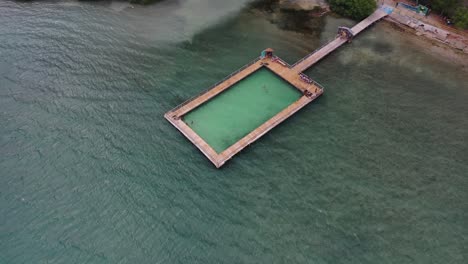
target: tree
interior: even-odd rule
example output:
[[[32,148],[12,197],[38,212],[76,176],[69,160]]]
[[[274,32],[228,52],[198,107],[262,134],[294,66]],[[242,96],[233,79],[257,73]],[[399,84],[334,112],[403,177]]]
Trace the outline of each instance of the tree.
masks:
[[[453,18],[457,27],[465,29],[468,29],[468,8],[466,7],[459,7],[456,11],[456,12]]]
[[[461,1],[459,0],[432,0],[430,2],[433,10],[438,11],[442,14],[445,14],[450,13],[459,5]]]
[[[363,19],[371,14],[375,10],[376,6],[376,0],[329,0],[331,10],[341,15],[354,19],[359,20]]]

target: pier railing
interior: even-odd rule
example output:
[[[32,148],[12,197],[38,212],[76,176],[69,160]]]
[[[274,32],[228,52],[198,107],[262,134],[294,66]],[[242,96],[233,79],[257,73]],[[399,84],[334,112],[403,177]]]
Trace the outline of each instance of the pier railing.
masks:
[[[191,97],[182,103],[175,107],[172,111],[178,110],[179,109],[197,97],[207,92],[220,84],[233,76],[237,74],[243,70],[257,62],[261,59],[261,57],[257,57],[252,61],[243,66],[236,71],[232,73],[216,83],[212,85],[208,88],[197,94]]]
[[[314,80],[312,79],[308,76],[302,73],[298,74],[302,77],[300,78],[303,78],[307,80],[308,82],[309,83],[314,85],[318,87],[322,90],[324,90],[324,87],[320,84]]]
[[[299,64],[322,49],[322,48],[326,46],[332,42],[335,41],[336,37],[335,39],[333,39],[320,46],[320,47],[316,49],[311,53],[310,53],[292,65],[293,68],[297,65]]]

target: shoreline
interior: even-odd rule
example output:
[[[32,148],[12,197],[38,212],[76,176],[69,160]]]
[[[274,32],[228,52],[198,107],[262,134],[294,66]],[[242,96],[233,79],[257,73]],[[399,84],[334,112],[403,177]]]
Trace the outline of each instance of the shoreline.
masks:
[[[440,58],[462,66],[464,71],[468,71],[468,34],[455,28],[443,27],[431,22],[435,18],[419,17],[420,15],[414,14],[400,7],[395,7],[396,0],[378,0],[378,6],[384,4],[394,7],[394,12],[384,19],[385,24],[391,25],[394,30],[405,33],[415,45],[425,49],[429,49],[432,53]],[[299,11],[311,12],[311,10],[305,9],[300,9],[300,5],[297,3],[295,11]],[[324,6],[322,1],[309,1],[318,6],[320,5],[316,2],[321,2],[320,8],[325,8],[329,5]],[[337,15],[335,12],[331,12],[325,15]],[[281,4],[288,1],[275,0]]]
[[[418,31],[410,27],[395,20],[391,17],[388,17],[383,20],[384,24],[393,29],[405,35],[407,40],[412,42],[415,45],[432,53],[432,55],[436,56],[441,59],[452,63],[461,66],[463,71],[468,71],[468,54],[462,50],[456,48],[435,38],[422,34],[418,34]]]
[[[414,13],[396,5],[397,1],[391,0],[380,0],[379,4],[394,5],[394,11],[387,17],[383,20],[395,29],[408,35],[413,44],[430,51],[433,55],[437,55],[441,59],[448,61],[456,65],[461,65],[464,71],[468,71],[468,35],[465,31],[450,27],[440,24],[438,15],[434,15],[424,16]]]

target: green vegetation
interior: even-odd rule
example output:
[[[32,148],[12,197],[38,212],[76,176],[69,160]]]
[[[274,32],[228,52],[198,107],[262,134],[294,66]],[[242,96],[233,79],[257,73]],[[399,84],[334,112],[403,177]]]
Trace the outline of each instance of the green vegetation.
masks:
[[[451,17],[455,23],[458,28],[468,29],[468,8],[466,5],[466,1],[462,0],[422,0],[416,1],[414,2],[418,2],[421,4],[429,6],[433,11],[443,15]]]
[[[363,19],[371,14],[376,8],[376,0],[328,0],[331,10],[343,16],[351,18],[357,20]]]
[[[465,29],[468,29],[468,8],[466,7],[462,7],[458,8],[453,18],[457,27]]]
[[[453,14],[457,6],[461,5],[461,0],[419,0],[421,1],[416,1],[414,2],[419,2],[419,4],[427,5],[428,6],[434,11],[444,14],[452,13]]]

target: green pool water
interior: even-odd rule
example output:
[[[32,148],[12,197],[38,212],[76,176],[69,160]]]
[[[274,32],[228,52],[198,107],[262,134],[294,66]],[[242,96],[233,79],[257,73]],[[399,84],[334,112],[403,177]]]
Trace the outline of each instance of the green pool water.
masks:
[[[223,151],[256,128],[292,103],[300,98],[301,94],[297,89],[265,67],[260,69],[209,101],[185,115],[184,120],[188,125],[219,153]]]

